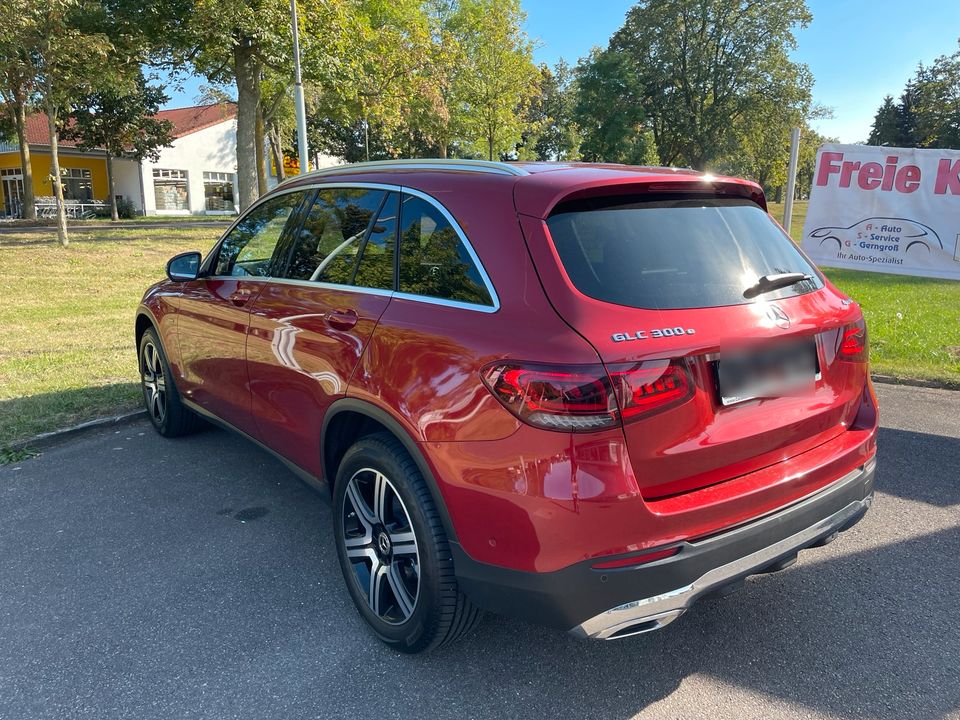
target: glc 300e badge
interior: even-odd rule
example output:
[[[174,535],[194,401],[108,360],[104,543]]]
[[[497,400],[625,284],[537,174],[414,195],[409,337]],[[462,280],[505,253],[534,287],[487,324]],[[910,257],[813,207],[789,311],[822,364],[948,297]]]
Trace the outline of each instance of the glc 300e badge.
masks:
[[[612,340],[615,342],[622,342],[667,337],[690,335],[696,334],[693,328],[674,327],[672,328],[660,328],[648,330],[639,330],[631,332],[621,332],[612,334]]]

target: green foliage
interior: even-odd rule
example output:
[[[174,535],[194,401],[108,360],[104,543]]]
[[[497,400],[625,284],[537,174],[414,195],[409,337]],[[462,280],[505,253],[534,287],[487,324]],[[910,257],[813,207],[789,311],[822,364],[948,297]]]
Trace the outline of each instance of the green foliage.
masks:
[[[654,138],[642,106],[642,90],[629,68],[626,56],[617,52],[595,48],[587,59],[576,67],[576,96],[572,113],[582,135],[580,154],[583,160],[594,162],[615,162],[631,164],[652,165],[658,162]]]
[[[530,102],[537,90],[537,70],[532,61],[533,45],[522,28],[524,17],[518,0],[461,0],[458,27],[464,62],[456,74],[454,90],[455,102],[463,109],[462,124],[467,147],[491,160],[514,149],[524,128],[523,117]]]
[[[574,104],[575,98],[572,68],[561,59],[553,69],[544,64],[540,64],[537,92],[530,103],[525,120],[527,127],[522,134],[522,142],[517,148],[517,158],[522,159],[534,159],[543,161],[576,159],[580,138],[574,122]]]
[[[804,116],[809,104],[812,79],[805,66],[790,61],[788,54],[796,45],[792,29],[805,26],[812,18],[803,0],[773,0],[761,3],[750,0],[641,0],[627,14],[626,20],[605,51],[595,51],[577,71],[581,94],[577,112],[584,131],[583,157],[608,159],[625,142],[635,146],[632,156],[649,147],[643,134],[651,133],[661,165],[686,165],[700,169],[731,159],[753,174],[763,174],[759,159],[768,157],[768,148],[779,145],[785,129]],[[745,153],[754,159],[739,160]]]
[[[900,146],[907,139],[903,137],[902,114],[891,95],[886,95],[883,103],[876,113],[867,144],[874,145]]]
[[[140,68],[135,66],[132,88],[108,87],[77,99],[72,105],[70,117],[72,123],[62,132],[63,136],[78,141],[78,147],[86,150],[102,148],[115,157],[128,157],[140,160],[147,159],[156,160],[162,147],[169,146],[172,141],[172,123],[154,117],[163,103],[168,99],[162,87],[148,85]]]
[[[513,152],[526,125],[525,112],[538,87],[536,69],[532,62],[532,45],[522,29],[523,15],[517,0],[358,0],[349,21],[348,43],[334,82],[311,82],[308,97],[311,146],[350,161],[405,156],[456,155],[494,157]]]
[[[48,0],[38,3],[27,0],[5,0],[0,9],[0,56],[13,59],[6,62],[5,70],[19,77],[20,89],[28,88],[34,104],[46,112],[51,140],[51,170],[50,179],[57,202],[58,237],[62,245],[68,244],[65,210],[63,206],[57,142],[59,128],[73,102],[85,95],[103,88],[123,86],[126,76],[125,71],[133,60],[124,44],[127,37],[117,34],[118,46],[110,37],[110,19],[103,4],[97,0]],[[22,106],[26,98],[19,98],[13,103]]]
[[[912,79],[907,83],[899,101],[895,103],[890,95],[886,96],[876,114],[868,141],[869,144],[908,147],[947,148],[960,148],[960,50],[950,55],[941,55],[929,66],[920,65]]]
[[[38,456],[39,452],[28,447],[2,447],[0,450],[0,465],[14,464]]]
[[[136,207],[130,198],[122,198],[116,202],[118,217],[121,219],[131,219],[135,217],[137,213]]]

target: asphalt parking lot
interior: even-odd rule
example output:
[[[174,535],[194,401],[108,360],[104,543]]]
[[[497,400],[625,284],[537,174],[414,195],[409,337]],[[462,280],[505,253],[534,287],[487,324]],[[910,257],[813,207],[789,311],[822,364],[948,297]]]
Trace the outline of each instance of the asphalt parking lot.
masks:
[[[0,467],[0,718],[301,718],[316,717],[449,718],[960,718],[960,392],[878,385],[883,410],[877,499],[867,518],[829,547],[802,553],[798,564],[779,574],[757,578],[728,599],[705,602],[661,632],[608,643],[587,642],[512,620],[489,617],[463,642],[421,658],[396,655],[369,637],[349,601],[333,551],[329,507],[267,453],[218,429],[177,441],[163,441],[143,422],[77,438],[18,465]]]

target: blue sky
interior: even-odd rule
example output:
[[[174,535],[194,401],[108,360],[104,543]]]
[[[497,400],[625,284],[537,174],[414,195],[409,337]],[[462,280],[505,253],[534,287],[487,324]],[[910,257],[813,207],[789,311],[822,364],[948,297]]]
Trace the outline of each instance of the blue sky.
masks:
[[[815,78],[814,100],[833,109],[834,118],[817,122],[815,126],[821,133],[848,142],[865,141],[875,112],[886,93],[897,97],[919,62],[930,63],[936,56],[955,52],[960,34],[960,0],[913,0],[908,3],[883,0],[807,0],[814,17],[810,27],[797,32],[798,48],[793,58],[809,66]],[[573,65],[595,45],[605,46],[611,34],[621,26],[626,11],[634,3],[628,0],[521,0],[528,15],[526,30],[537,42],[535,60],[552,64],[562,57]],[[171,91],[170,107],[193,104],[202,81],[190,78],[181,92]]]

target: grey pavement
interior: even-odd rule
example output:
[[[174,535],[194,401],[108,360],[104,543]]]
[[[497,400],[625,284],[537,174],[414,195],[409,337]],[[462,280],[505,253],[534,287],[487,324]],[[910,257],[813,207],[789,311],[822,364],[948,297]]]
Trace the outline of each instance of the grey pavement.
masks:
[[[463,642],[425,656],[411,657],[391,653],[368,634],[348,600],[333,548],[329,505],[262,450],[223,431],[210,430],[186,439],[165,442],[143,421],[69,441],[28,462],[0,468],[0,718],[406,718],[921,718],[960,717],[960,392],[878,385],[883,410],[877,499],[866,519],[827,548],[802,552],[799,563],[783,572],[755,579],[727,599],[705,602],[660,632],[607,643],[578,641],[558,632],[491,615]]]

